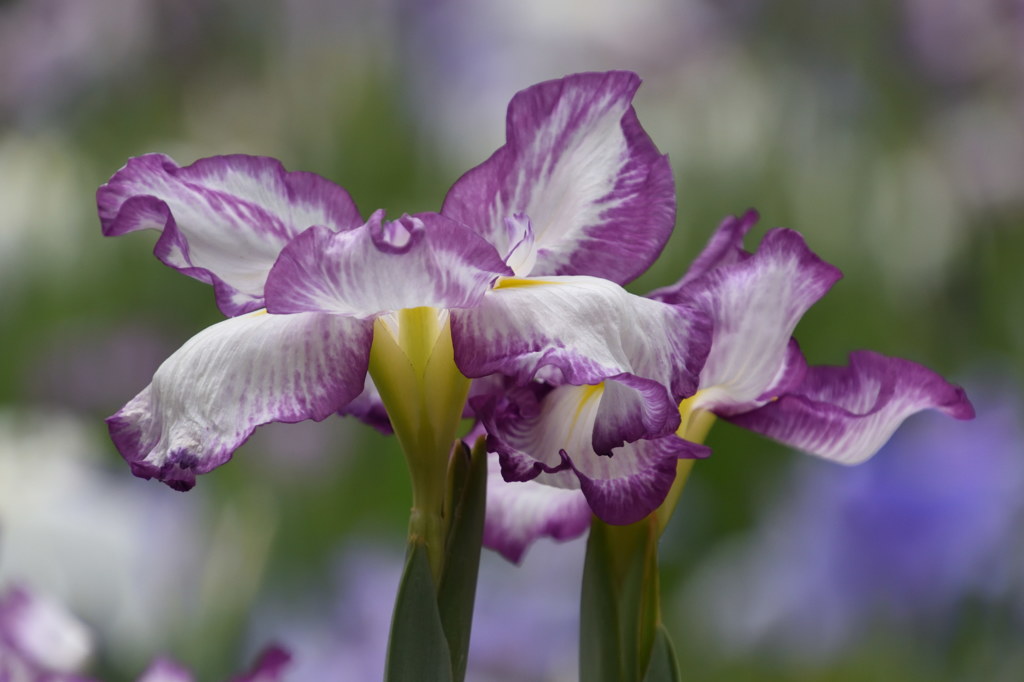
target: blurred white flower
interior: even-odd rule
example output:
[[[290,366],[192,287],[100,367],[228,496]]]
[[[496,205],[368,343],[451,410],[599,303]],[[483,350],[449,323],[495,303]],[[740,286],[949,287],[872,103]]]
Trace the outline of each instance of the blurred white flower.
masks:
[[[183,495],[156,484],[132,478],[122,464],[107,468],[100,457],[101,427],[92,429],[69,414],[39,409],[0,410],[0,586],[19,584],[34,593],[50,595],[89,624],[105,647],[128,667],[137,666],[231,609],[244,608],[257,584],[273,525],[264,513],[228,509],[213,519],[202,494]]]

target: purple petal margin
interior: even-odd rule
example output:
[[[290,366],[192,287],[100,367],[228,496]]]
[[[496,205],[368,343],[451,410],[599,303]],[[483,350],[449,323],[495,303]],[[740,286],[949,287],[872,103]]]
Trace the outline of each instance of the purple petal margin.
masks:
[[[498,455],[503,479],[515,485],[535,481],[566,489],[579,487],[593,512],[608,524],[628,524],[639,520],[657,508],[663,502],[675,478],[678,459],[708,457],[711,449],[671,435],[628,443],[611,451],[610,455],[600,455],[588,445],[589,439],[574,437],[562,418],[566,414],[565,403],[554,408],[550,400],[556,393],[543,394],[533,387],[512,390],[507,396],[483,398],[475,401],[474,407],[487,429],[489,451]],[[581,415],[580,429],[587,430]],[[557,517],[558,522],[566,522],[565,517]]]
[[[760,218],[756,210],[750,209],[740,217],[729,216],[724,219],[714,233],[703,250],[693,262],[683,277],[675,284],[652,291],[647,297],[670,303],[678,303],[681,299],[680,292],[689,284],[719,267],[745,260],[753,255],[743,248],[744,237]]]
[[[718,267],[690,283],[678,292],[682,300],[690,300],[711,317],[714,327],[711,349],[700,375],[700,389],[708,391],[702,406],[722,414],[732,414],[760,407],[764,402],[760,399],[772,388],[794,379],[785,375],[792,371],[800,371],[800,358],[793,356],[792,333],[802,317],[843,275],[838,269],[825,262],[809,249],[801,235],[793,230],[778,228],[768,232],[754,255],[741,261]]]
[[[671,233],[675,220],[674,184],[667,158],[661,155],[640,124],[630,103],[641,81],[631,72],[614,71],[605,73],[581,73],[535,85],[516,94],[508,106],[505,146],[454,184],[446,198],[441,212],[477,230],[504,254],[509,252],[503,219],[521,212],[529,217],[536,235],[537,260],[531,275],[595,275],[623,284],[642,274],[659,255]]]
[[[341,316],[307,313],[294,315],[256,314],[231,318],[210,327],[194,337],[160,366],[149,386],[107,421],[111,438],[137,477],[157,478],[176,490],[187,490],[195,484],[195,475],[206,473],[226,462],[257,426],[271,421],[294,422],[310,419],[319,421],[339,410],[363,391],[372,336],[372,323]]]
[[[664,501],[675,479],[678,460],[707,458],[711,452],[709,448],[672,435],[659,438],[640,440],[613,451],[611,457],[586,455],[570,458],[572,469],[579,479],[581,488],[595,514],[608,524],[623,525],[637,522],[658,508]],[[616,460],[627,459],[631,460],[618,467]]]
[[[433,213],[406,215],[395,221],[383,221],[383,211],[377,211],[363,227],[340,234],[323,227],[311,228],[295,239],[282,252],[267,280],[267,307],[272,314],[314,311],[368,317],[388,311],[425,306],[440,308],[472,307],[476,305],[497,277],[513,274],[492,246],[478,235],[446,217]]]
[[[322,225],[334,230],[348,230],[363,223],[351,198],[344,189],[319,176],[305,172],[287,172],[276,159],[235,154],[201,159],[183,168],[163,154],[150,154],[133,158],[97,191],[97,204],[103,233],[109,237],[149,228],[162,232],[153,252],[163,262],[189,276],[214,286],[218,305],[229,317],[262,308],[263,284],[274,261],[286,243],[312,225]]]
[[[575,539],[587,531],[591,519],[591,510],[583,493],[579,490],[559,488],[532,481],[524,482],[507,482],[503,480],[498,455],[490,452],[488,464],[487,503],[483,541],[485,546],[499,553],[510,562],[520,563],[528,547],[539,538],[547,537],[560,541]]]
[[[845,464],[855,464],[866,460],[876,453],[905,419],[914,413],[927,409],[934,409],[957,419],[972,419],[974,410],[963,389],[948,382],[933,371],[907,360],[889,357],[868,350],[851,353],[848,367],[820,366],[808,368],[802,382],[795,390],[758,409],[728,418],[734,423],[806,452]]]
[[[693,394],[697,387],[698,375],[711,345],[710,323],[706,314],[693,308],[664,304],[632,295],[614,283],[596,277],[553,277],[520,286],[490,290],[477,308],[451,312],[455,362],[467,377],[481,377],[496,373],[514,378],[521,385],[539,378],[554,384],[591,385],[614,381],[593,434],[596,451],[605,454],[623,442],[670,434],[679,426],[678,401]]]

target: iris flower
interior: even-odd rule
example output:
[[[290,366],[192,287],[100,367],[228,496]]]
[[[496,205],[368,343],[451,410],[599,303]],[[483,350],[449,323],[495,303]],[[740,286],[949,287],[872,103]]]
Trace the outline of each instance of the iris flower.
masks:
[[[501,397],[477,401],[488,430],[490,449],[498,454],[503,478],[509,481],[534,481],[563,490],[538,485],[494,487],[489,502],[486,543],[516,562],[533,539],[544,535],[566,540],[587,528],[590,510],[609,524],[636,522],[664,504],[668,515],[681,487],[672,488],[678,474],[688,473],[692,460],[671,466],[667,457],[636,493],[631,507],[610,510],[593,504],[586,492],[586,479],[576,482],[567,473],[608,460],[596,455],[609,454],[612,462],[631,451],[670,452],[687,446],[711,454],[701,443],[716,416],[809,453],[844,464],[855,464],[869,459],[909,415],[930,408],[959,419],[971,419],[975,413],[963,390],[916,363],[867,351],[852,352],[848,367],[808,367],[792,333],[803,314],[842,276],[838,269],[816,257],[797,232],[782,228],[768,231],[755,254],[743,249],[743,238],[759,217],[752,210],[740,218],[726,218],[680,282],[650,294],[650,300],[694,307],[709,318],[713,328],[710,351],[699,373],[697,391],[677,404],[680,423],[675,433],[633,442],[607,453],[594,451],[581,435],[601,420],[599,403],[606,399],[602,386],[547,386],[536,382],[526,390],[506,391]]]
[[[577,74],[518,92],[508,107],[506,145],[454,183],[439,213],[423,213],[388,222],[379,210],[364,223],[347,191],[316,175],[286,171],[276,160],[246,156],[212,157],[183,168],[159,153],[134,158],[97,192],[100,217],[106,236],[152,228],[161,231],[154,253],[166,264],[213,286],[219,307],[230,318],[199,333],[161,365],[149,386],[108,420],[112,439],[137,476],[155,477],[180,490],[193,486],[196,476],[225,463],[258,425],[273,421],[321,420],[332,414],[380,415],[380,395],[405,449],[448,450],[468,391],[468,379],[498,374],[568,386],[595,398],[582,416],[593,427],[585,436],[594,452],[617,457],[574,460],[574,471],[596,509],[630,509],[638,488],[650,485],[651,471],[675,467],[676,458],[700,452],[687,441],[653,441],[679,428],[678,402],[693,394],[711,339],[707,315],[688,303],[669,303],[630,295],[620,286],[643,272],[660,253],[674,225],[675,201],[670,167],[641,127],[630,103],[640,80],[632,73]],[[630,447],[629,442],[658,443],[656,450]]]

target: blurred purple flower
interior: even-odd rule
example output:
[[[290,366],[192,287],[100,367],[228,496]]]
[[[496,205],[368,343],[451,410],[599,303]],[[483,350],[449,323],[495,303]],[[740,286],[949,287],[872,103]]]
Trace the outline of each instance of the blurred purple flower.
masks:
[[[1024,23],[1024,3],[1019,0],[973,0],[969,3],[958,0],[904,0],[902,10],[907,38],[914,55],[927,75],[938,81],[955,85],[977,80],[987,80],[1004,72],[1016,70],[1018,85],[1024,85],[1020,80],[1024,61],[1021,56],[1020,38]]]
[[[1022,556],[1015,556],[1020,525],[1024,518],[1024,466],[1020,400],[1005,397],[981,401],[978,420],[970,424],[951,423],[937,415],[924,415],[896,435],[880,456],[853,470],[840,470],[822,462],[801,460],[785,482],[768,512],[750,536],[720,550],[701,569],[690,587],[703,623],[711,618],[715,638],[728,648],[747,650],[764,648],[806,659],[827,658],[858,642],[877,623],[913,626],[911,632],[946,636],[955,633],[934,630],[954,626],[957,611],[969,597],[990,604],[1011,595],[1014,582],[1022,581]]]
[[[116,328],[60,328],[39,350],[35,361],[26,369],[24,383],[32,400],[48,404],[88,412],[106,412],[123,402],[123,396],[148,379],[174,346],[156,330],[135,324]]]
[[[0,58],[6,67],[0,74],[0,118],[8,117],[36,125],[39,119],[76,110],[69,104],[98,85],[141,74],[148,58],[164,53],[173,54],[172,67],[182,68],[200,51],[195,48],[204,28],[214,22],[213,3],[197,0],[23,0],[0,5]]]
[[[576,640],[578,628],[577,592],[581,577],[584,544],[580,541],[559,545],[546,541],[538,543],[522,566],[513,566],[491,552],[483,554],[466,679],[481,682],[548,682],[576,680]],[[257,615],[254,626],[255,642],[269,635],[284,642],[295,657],[287,678],[293,682],[316,682],[338,678],[341,670],[348,680],[382,679],[390,620],[390,609],[403,564],[398,550],[362,546],[344,556],[336,573],[335,599],[325,607],[321,595],[306,594],[306,604],[294,597],[266,605]]]
[[[284,679],[284,673],[290,667],[291,655],[283,649],[272,644],[260,653],[251,669],[240,675],[232,677],[230,682],[278,682]],[[188,669],[169,659],[163,658],[158,658],[145,670],[136,682],[195,682],[196,678]]]
[[[0,679],[4,682],[88,682],[77,675],[88,663],[94,648],[92,635],[86,626],[69,613],[58,603],[32,593],[22,587],[10,587],[0,592]]]

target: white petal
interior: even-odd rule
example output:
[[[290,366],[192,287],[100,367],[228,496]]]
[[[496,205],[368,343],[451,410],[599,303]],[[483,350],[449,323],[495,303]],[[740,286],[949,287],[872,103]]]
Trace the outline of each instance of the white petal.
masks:
[[[137,476],[158,478],[174,488],[187,489],[193,485],[196,473],[205,473],[227,461],[258,425],[272,421],[294,422],[308,419],[321,420],[345,406],[363,391],[372,334],[372,323],[344,317],[313,313],[274,315],[258,312],[216,323],[194,337],[159,367],[150,385],[108,421],[113,440]]]

